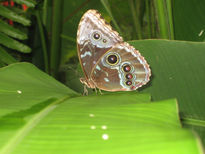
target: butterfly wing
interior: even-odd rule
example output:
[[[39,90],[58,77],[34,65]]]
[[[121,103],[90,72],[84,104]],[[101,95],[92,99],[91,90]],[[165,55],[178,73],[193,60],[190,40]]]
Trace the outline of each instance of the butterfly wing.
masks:
[[[135,48],[129,45],[129,44],[125,42],[123,43],[117,44],[103,55],[96,65],[92,72],[91,78],[97,88],[107,91],[128,91],[135,90],[148,82],[151,74],[151,71],[146,61]]]
[[[87,82],[90,82],[90,78],[91,72],[96,63],[103,54],[107,51],[113,46],[118,43],[123,42],[123,40],[116,31],[113,31],[110,25],[106,23],[104,19],[102,18],[100,13],[97,12],[99,11],[93,10],[88,10],[83,16],[80,21],[77,33],[77,40],[78,56],[85,75],[85,80],[83,81],[87,80]],[[90,85],[90,87],[94,87],[92,86]]]

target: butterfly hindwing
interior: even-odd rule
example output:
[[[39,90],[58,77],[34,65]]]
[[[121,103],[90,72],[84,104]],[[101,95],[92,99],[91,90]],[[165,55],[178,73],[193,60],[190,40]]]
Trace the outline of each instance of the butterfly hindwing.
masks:
[[[103,55],[116,44],[122,42],[123,42],[123,40],[116,31],[113,31],[110,25],[106,24],[105,20],[103,19],[102,18],[100,14],[95,10],[88,10],[83,16],[79,24],[77,35],[77,42],[78,54],[81,65],[85,74],[85,81],[86,79],[88,83],[90,78],[91,72],[96,63],[102,56]]]
[[[145,60],[136,49],[128,44],[129,43],[124,42],[124,43],[117,44],[103,55],[96,65],[92,72],[91,78],[97,88],[108,91],[127,91],[134,90],[140,87],[148,82],[150,77],[151,73],[149,66]]]

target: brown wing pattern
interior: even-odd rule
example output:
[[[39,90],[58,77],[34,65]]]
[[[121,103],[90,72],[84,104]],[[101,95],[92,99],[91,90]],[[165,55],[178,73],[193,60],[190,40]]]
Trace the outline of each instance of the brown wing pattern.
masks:
[[[108,91],[128,91],[135,90],[148,82],[151,74],[151,71],[146,61],[135,48],[129,45],[129,44],[125,42],[123,43],[117,44],[103,55],[99,61],[97,63],[92,73],[91,78],[97,88]]]
[[[123,42],[123,40],[116,31],[113,31],[110,25],[108,25],[98,12],[95,10],[88,10],[83,16],[79,24],[77,35],[77,42],[78,54],[79,60],[83,69],[87,82],[92,82],[88,79],[90,79],[91,72],[96,63],[102,56],[103,55],[117,43]]]

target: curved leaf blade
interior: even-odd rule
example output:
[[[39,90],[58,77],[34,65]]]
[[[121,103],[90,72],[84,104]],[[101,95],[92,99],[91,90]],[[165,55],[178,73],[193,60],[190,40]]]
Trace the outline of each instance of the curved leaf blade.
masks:
[[[23,110],[27,109],[36,104],[52,98],[60,98],[66,96],[70,97],[68,96],[76,95],[76,93],[72,90],[60,83],[55,80],[45,73],[36,68],[34,65],[27,63],[16,63],[0,69],[0,116],[21,110]],[[9,104],[9,106],[5,106],[4,103]]]
[[[36,3],[36,1],[32,0],[12,0],[15,2],[19,4],[24,4],[28,7],[33,7],[31,8],[35,7]]]
[[[9,37],[1,32],[0,33],[0,44],[1,44],[9,48],[17,50],[23,53],[29,53],[31,52],[31,48],[26,45],[19,42]]]
[[[12,20],[21,24],[26,25],[24,26],[29,26],[31,24],[30,20],[29,20],[26,18],[17,14],[9,9],[1,5],[0,6],[0,15],[4,17]]]
[[[17,62],[18,61],[9,54],[0,46],[0,61],[1,61],[6,64],[9,64]]]
[[[0,21],[0,31],[10,36],[18,39],[23,40],[27,39],[27,37],[26,33],[23,32],[18,29],[14,28],[14,27],[9,25],[9,24],[6,23],[1,20]]]

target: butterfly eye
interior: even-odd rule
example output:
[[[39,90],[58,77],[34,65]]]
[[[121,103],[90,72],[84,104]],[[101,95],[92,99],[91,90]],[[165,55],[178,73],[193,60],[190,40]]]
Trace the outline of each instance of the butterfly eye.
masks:
[[[132,81],[129,81],[129,80],[125,82],[127,86],[128,86],[132,85]]]
[[[95,40],[99,40],[101,36],[100,35],[100,34],[95,32],[93,35],[93,37]]]
[[[123,66],[123,71],[126,72],[130,72],[131,70],[131,66],[128,64],[127,64]]]
[[[111,54],[107,56],[106,60],[108,64],[112,65],[116,65],[118,63],[119,59],[117,55],[115,54]]]

